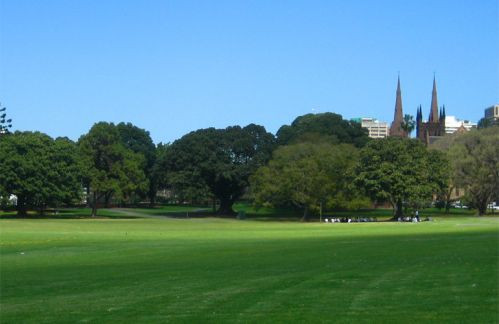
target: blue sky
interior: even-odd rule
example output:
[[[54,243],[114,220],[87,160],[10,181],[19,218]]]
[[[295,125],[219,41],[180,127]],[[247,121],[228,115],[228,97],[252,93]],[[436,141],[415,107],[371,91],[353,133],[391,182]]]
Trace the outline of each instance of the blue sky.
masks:
[[[421,103],[425,117],[429,112],[433,74],[436,73],[440,105],[445,104],[448,115],[477,122],[483,115],[484,108],[498,102],[499,84],[498,48],[499,12],[497,0],[439,1],[309,1],[278,0],[130,1],[119,0],[99,1],[51,1],[0,0],[0,101],[19,130],[38,130],[53,136],[67,136],[75,140],[97,121],[130,122],[148,130],[156,143],[172,141],[194,129],[258,123],[275,133],[280,126],[305,113],[332,111],[349,118],[371,116],[388,122],[393,119],[397,74],[400,70],[404,113],[415,115],[417,106]]]

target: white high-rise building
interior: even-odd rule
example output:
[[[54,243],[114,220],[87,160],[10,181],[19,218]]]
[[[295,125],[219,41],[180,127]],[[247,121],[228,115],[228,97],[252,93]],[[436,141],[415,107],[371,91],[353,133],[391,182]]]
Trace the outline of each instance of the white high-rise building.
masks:
[[[359,122],[360,122],[361,126],[362,127],[367,129],[369,133],[369,137],[374,138],[383,138],[388,136],[389,134],[389,126],[387,122],[378,121],[377,119],[373,118],[355,118],[354,121]]]
[[[451,134],[455,132],[460,128],[463,127],[467,130],[469,131],[470,129],[478,127],[477,126],[477,124],[469,121],[467,120],[461,120],[457,118],[454,116],[446,116],[445,119],[445,133],[447,134]]]

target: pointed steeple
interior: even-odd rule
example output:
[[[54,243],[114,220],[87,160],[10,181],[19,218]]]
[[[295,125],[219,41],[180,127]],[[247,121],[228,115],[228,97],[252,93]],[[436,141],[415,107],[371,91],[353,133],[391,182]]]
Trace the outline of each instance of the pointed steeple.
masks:
[[[400,77],[398,76],[397,86],[396,95],[395,112],[394,116],[394,120],[402,120],[403,116],[402,115],[402,103],[401,92],[400,81]]]
[[[422,121],[422,109],[420,104],[417,109],[416,120],[416,138],[419,138],[420,134],[420,128]]]
[[[402,128],[403,117],[402,104],[401,90],[400,83],[400,76],[398,76],[396,95],[396,101],[395,106],[394,119],[391,125],[390,131],[390,135],[393,136],[399,136],[406,137],[407,135],[405,132]]]
[[[428,121],[433,123],[437,123],[439,121],[438,110],[438,102],[437,97],[436,80],[434,75],[433,84],[432,96],[431,105],[430,116]]]

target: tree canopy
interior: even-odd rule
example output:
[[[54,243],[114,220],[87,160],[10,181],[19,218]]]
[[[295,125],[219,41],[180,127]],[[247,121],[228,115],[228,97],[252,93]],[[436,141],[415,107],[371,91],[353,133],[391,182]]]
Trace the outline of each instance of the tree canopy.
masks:
[[[143,156],[145,161],[143,165],[143,171],[149,183],[147,190],[143,190],[139,185],[137,193],[142,199],[147,196],[153,205],[157,189],[157,183],[156,179],[153,175],[153,169],[156,158],[156,147],[153,142],[148,131],[135,126],[131,123],[123,123],[123,122],[116,125],[119,135],[121,143],[127,148],[134,152]]]
[[[362,147],[367,143],[369,139],[367,130],[361,127],[359,123],[344,120],[341,115],[328,112],[327,113],[309,114],[297,117],[290,125],[285,125],[280,128],[276,134],[277,140],[279,145],[284,145],[307,141],[312,142],[325,141],[334,144],[344,143],[351,144],[357,147]]]
[[[220,206],[218,210],[218,214],[233,214],[232,206],[235,201],[242,196],[248,186],[248,178],[257,168],[267,162],[271,155],[274,145],[274,136],[266,131],[264,127],[250,123],[247,127],[234,126],[223,129],[210,128],[197,130],[184,136],[170,145],[161,166],[167,170],[167,180],[174,191],[188,192],[192,193],[207,192],[213,197],[219,200]]]
[[[492,127],[479,130],[474,130],[455,138],[449,150],[449,155],[452,162],[453,170],[454,174],[453,178],[457,186],[464,188],[472,205],[477,208],[480,215],[485,214],[487,206],[492,200],[499,198],[499,126],[492,126]]]
[[[66,138],[53,139],[47,135],[39,132],[16,132],[0,138],[0,195],[17,195],[17,206],[18,214],[24,216],[28,208],[34,208],[42,212],[48,205],[55,206],[62,204],[67,204],[79,199],[81,194],[81,176],[78,161],[77,149],[74,143]]]
[[[92,216],[96,215],[98,201],[102,199],[108,201],[113,195],[117,198],[122,199],[128,198],[132,194],[137,191],[145,191],[148,185],[148,182],[144,173],[145,159],[143,155],[134,152],[123,145],[118,128],[112,123],[100,122],[95,124],[86,135],[82,136],[79,140],[79,145],[84,172],[86,179],[92,193]]]
[[[303,220],[307,219],[309,211],[318,209],[321,203],[330,207],[346,207],[345,203],[356,198],[353,189],[350,185],[352,178],[351,171],[356,162],[358,154],[357,150],[351,145],[346,144],[334,145],[327,143],[300,143],[291,145],[278,147],[268,165],[260,168],[251,179],[251,188],[256,204],[266,206],[278,206],[291,205],[303,209]]]
[[[355,184],[369,194],[373,200],[390,202],[394,209],[395,217],[401,216],[403,212],[403,205],[419,208],[425,203],[432,200],[432,196],[448,186],[449,173],[445,171],[449,169],[448,162],[444,155],[440,151],[428,150],[419,140],[394,137],[390,137],[369,142],[361,151],[359,163],[356,169]]]

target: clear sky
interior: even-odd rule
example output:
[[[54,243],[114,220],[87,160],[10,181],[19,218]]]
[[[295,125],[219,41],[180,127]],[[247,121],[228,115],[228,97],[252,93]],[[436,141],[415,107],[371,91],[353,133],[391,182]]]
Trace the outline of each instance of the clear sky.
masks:
[[[51,1],[0,0],[0,100],[17,130],[38,130],[53,136],[67,136],[75,140],[97,121],[130,122],[148,130],[156,143],[173,141],[190,131],[201,128],[258,123],[275,133],[280,126],[305,113],[329,111],[339,113],[345,118],[372,117],[391,122],[394,110],[397,74],[400,70],[404,113],[415,115],[417,106],[421,103],[425,118],[429,112],[433,75],[435,71],[440,105],[445,104],[447,114],[477,122],[484,115],[484,108],[498,102],[499,84],[499,12],[497,0],[339,1],[248,0],[158,1],[93,0]]]

